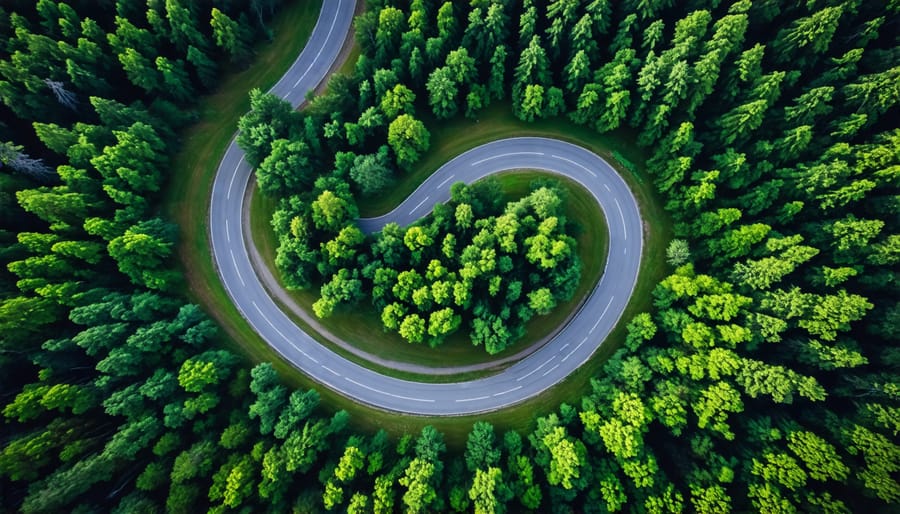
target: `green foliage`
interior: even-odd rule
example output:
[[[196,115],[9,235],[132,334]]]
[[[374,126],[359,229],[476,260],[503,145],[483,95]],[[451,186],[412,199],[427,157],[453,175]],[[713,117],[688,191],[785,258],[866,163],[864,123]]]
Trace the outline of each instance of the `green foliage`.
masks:
[[[478,469],[487,469],[498,464],[500,459],[500,449],[496,445],[493,426],[489,423],[482,421],[474,423],[472,430],[469,434],[467,442],[465,455],[467,467],[471,473]]]
[[[252,378],[250,389],[256,396],[256,400],[249,406],[249,418],[260,418],[260,433],[265,434],[271,433],[286,401],[287,391],[278,381],[277,374],[271,364],[266,364],[257,365],[251,372]]]
[[[384,191],[393,182],[393,173],[387,161],[387,147],[382,146],[377,154],[361,155],[355,158],[353,165],[350,169],[350,176],[360,190],[363,195],[373,196]]]
[[[406,488],[402,498],[407,511],[413,513],[418,513],[427,511],[428,507],[436,500],[437,496],[435,489],[430,483],[434,473],[435,465],[432,463],[420,458],[416,458],[411,461],[404,474],[397,482]]]
[[[407,114],[402,114],[389,124],[387,142],[395,153],[398,165],[402,168],[409,169],[430,146],[430,134],[422,122]]]
[[[309,154],[309,149],[303,141],[291,141],[284,139],[277,139],[271,142],[271,152],[258,166],[256,172],[260,189],[268,194],[279,194],[283,195],[302,190],[311,185]]]
[[[214,7],[211,12],[211,25],[216,45],[223,49],[233,61],[241,61],[247,58],[250,53],[249,40],[249,32],[247,28],[242,26],[219,9]]]
[[[159,218],[155,218],[137,224],[126,230],[124,234],[111,240],[108,246],[109,255],[116,261],[120,271],[131,279],[132,283],[152,289],[167,290],[174,289],[178,276],[171,270],[166,268],[169,264],[168,260],[171,255],[174,242],[175,227]]]
[[[242,117],[238,123],[239,133],[236,141],[244,151],[248,162],[255,167],[259,166],[263,160],[272,150],[274,142],[289,135],[297,117],[289,103],[273,95],[255,89],[250,92],[250,112]]]
[[[211,385],[215,385],[229,375],[230,369],[234,362],[234,358],[232,354],[222,351],[208,352],[186,360],[182,365],[178,375],[179,384],[188,392],[200,392]]]
[[[346,414],[323,418],[315,391],[287,391],[269,364],[248,370],[214,344],[214,326],[196,306],[183,305],[174,259],[175,229],[157,216],[156,196],[166,181],[169,159],[198,92],[217,84],[217,64],[246,61],[277,1],[111,2],[106,16],[96,16],[80,2],[39,1],[0,8],[0,97],[8,113],[1,125],[2,163],[16,173],[0,179],[0,236],[5,273],[0,278],[0,367],[7,387],[0,479],[4,506],[24,512],[155,512],[289,511],[320,509],[429,512],[460,508],[484,512],[525,510],[582,511],[891,511],[897,504],[897,298],[897,105],[896,6],[877,3],[527,1],[523,2],[371,2],[355,26],[363,55],[353,73],[338,77],[301,115],[273,96],[254,91],[238,137],[265,193],[283,197],[273,223],[281,236],[277,260],[293,287],[321,287],[317,315],[371,296],[387,328],[433,346],[463,325],[492,354],[518,338],[524,322],[568,297],[580,274],[554,192],[537,190],[521,203],[501,206],[489,185],[455,189],[451,204],[412,228],[387,227],[379,239],[366,239],[356,227],[355,193],[375,195],[389,187],[395,170],[411,170],[433,145],[419,107],[439,118],[474,117],[490,102],[510,97],[513,114],[528,121],[560,115],[602,133],[626,127],[650,157],[622,165],[651,178],[675,226],[665,258],[675,270],[653,291],[653,308],[630,319],[624,348],[597,373],[581,404],[538,419],[526,448],[513,432],[499,444],[489,424],[475,423],[462,456],[452,453],[433,428],[390,445],[385,438],[344,434]]]
[[[432,225],[415,225],[400,233],[414,269],[389,273],[389,262],[378,263],[368,278],[374,279],[373,289],[378,288],[378,300],[383,305],[381,315],[386,328],[397,331],[410,343],[426,342],[434,347],[459,327],[468,313],[475,315],[470,324],[472,343],[484,346],[489,353],[499,352],[520,336],[523,325],[535,314],[546,314],[559,302],[569,298],[581,268],[573,249],[574,240],[565,234],[557,215],[561,201],[555,189],[539,188],[523,199],[508,204],[501,215],[476,218],[476,208],[488,214],[487,206],[495,201],[489,186],[465,187],[454,187],[454,198],[446,209],[447,216],[436,217]],[[538,265],[517,268],[515,262],[522,262],[522,254],[531,255],[546,252],[531,260]],[[498,305],[484,301],[471,301],[485,294],[502,302]],[[434,232],[444,234],[442,246],[436,245]],[[535,221],[545,219],[552,220],[535,227]]]
[[[678,267],[689,262],[691,257],[688,242],[681,239],[673,239],[669,244],[666,250],[666,259],[669,264],[674,267]]]
[[[332,191],[325,188],[311,204],[312,210],[312,220],[317,228],[324,231],[337,232],[344,226],[346,222],[353,220],[357,214],[356,207],[349,195],[341,191]]]

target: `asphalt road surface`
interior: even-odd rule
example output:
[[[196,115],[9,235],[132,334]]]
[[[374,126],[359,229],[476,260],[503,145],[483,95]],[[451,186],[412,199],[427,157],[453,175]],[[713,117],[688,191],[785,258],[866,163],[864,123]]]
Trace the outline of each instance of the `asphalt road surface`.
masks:
[[[253,270],[241,226],[247,188],[252,171],[243,160],[243,152],[232,142],[225,154],[213,185],[209,225],[212,252],[223,284],[237,308],[263,339],[295,366],[320,383],[352,399],[382,409],[410,414],[447,416],[469,414],[499,409],[532,398],[559,382],[590,358],[618,321],[635,287],[642,250],[642,227],[638,205],[623,179],[600,157],[580,147],[557,140],[530,137],[499,140],[471,150],[451,160],[430,177],[394,211],[378,218],[359,220],[364,231],[376,231],[391,220],[405,225],[427,214],[435,203],[448,199],[451,185],[459,180],[468,183],[496,172],[514,169],[540,169],[572,178],[591,191],[603,210],[609,226],[609,256],[603,276],[579,311],[556,336],[533,354],[496,375],[468,382],[433,384],[413,382],[385,376],[353,363],[324,347],[294,324],[270,297]],[[349,27],[355,5],[349,0],[327,0],[308,44],[292,67],[272,91],[298,105],[307,91],[320,83],[336,58]]]

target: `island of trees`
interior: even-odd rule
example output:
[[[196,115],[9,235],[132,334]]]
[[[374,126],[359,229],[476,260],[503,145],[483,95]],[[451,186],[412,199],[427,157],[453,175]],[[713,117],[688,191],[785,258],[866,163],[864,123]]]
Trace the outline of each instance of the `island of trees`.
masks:
[[[248,158],[259,164],[260,188],[286,196],[301,186],[316,191],[314,199],[279,209],[282,232],[314,230],[316,247],[282,245],[277,258],[301,287],[316,276],[339,278],[317,307],[321,312],[354,297],[353,279],[374,290],[379,274],[400,274],[373,245],[365,264],[345,252],[361,234],[338,234],[351,224],[328,225],[332,202],[347,209],[335,219],[352,219],[352,195],[375,194],[414,165],[429,146],[429,120],[475,115],[488,104],[503,102],[524,121],[556,117],[603,132],[622,129],[646,151],[646,171],[674,223],[668,273],[652,293],[652,307],[627,321],[628,335],[583,392],[517,432],[474,422],[462,448],[449,448],[442,433],[431,427],[405,434],[359,432],[346,412],[322,407],[317,391],[286,388],[270,363],[251,367],[224,346],[214,322],[186,297],[173,247],[179,230],[157,208],[182,131],[194,118],[195,97],[215,85],[222,67],[249,63],[279,6],[265,0],[128,2],[10,1],[0,8],[0,203],[0,367],[3,426],[0,430],[0,504],[22,512],[539,512],[880,512],[896,510],[900,497],[898,302],[900,130],[896,124],[900,95],[897,4],[857,0],[808,2],[688,0],[572,0],[370,1],[354,26],[362,54],[352,74],[334,76],[327,91],[298,115],[259,93],[241,127]],[[464,279],[464,249],[497,236],[501,218],[514,212],[522,238],[537,237],[553,211],[538,212],[554,191],[538,188],[519,204],[495,205],[476,188],[457,190],[453,202],[413,228],[385,230],[398,241],[382,244],[410,259],[419,250],[418,288],[384,290],[378,300],[405,310],[399,327],[418,306],[413,295],[428,281],[432,304],[438,272]],[[540,312],[539,285],[523,279],[515,304]],[[439,232],[457,234],[454,258],[442,259],[444,240],[420,244]],[[515,238],[523,278],[533,245]],[[319,260],[331,241],[337,261]],[[500,325],[514,332],[517,313]],[[565,242],[561,223],[550,232]],[[490,293],[490,277],[476,284]]]

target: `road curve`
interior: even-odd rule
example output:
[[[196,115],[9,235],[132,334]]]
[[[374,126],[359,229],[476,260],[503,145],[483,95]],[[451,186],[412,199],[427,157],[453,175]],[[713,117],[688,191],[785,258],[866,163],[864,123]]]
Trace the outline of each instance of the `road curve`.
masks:
[[[624,181],[602,158],[583,148],[557,140],[530,137],[499,140],[477,147],[451,160],[431,176],[395,210],[381,217],[358,221],[364,230],[375,231],[392,220],[404,225],[428,213],[435,203],[448,199],[450,186],[457,181],[470,182],[499,171],[524,168],[545,170],[572,178],[591,192],[603,210],[609,226],[609,255],[604,275],[571,321],[547,345],[497,375],[468,382],[433,384],[413,382],[385,376],[353,363],[324,347],[294,324],[270,297],[253,270],[241,226],[245,197],[252,171],[243,159],[243,152],[232,142],[225,154],[213,184],[209,229],[211,247],[222,283],[241,314],[276,351],[316,381],[352,399],[382,409],[410,414],[439,416],[462,415],[499,409],[532,398],[559,382],[592,356],[620,318],[636,283],[642,250],[642,226],[638,205]],[[327,0],[309,42],[291,69],[272,91],[296,104],[324,77],[336,57],[349,26],[355,4],[349,0]]]

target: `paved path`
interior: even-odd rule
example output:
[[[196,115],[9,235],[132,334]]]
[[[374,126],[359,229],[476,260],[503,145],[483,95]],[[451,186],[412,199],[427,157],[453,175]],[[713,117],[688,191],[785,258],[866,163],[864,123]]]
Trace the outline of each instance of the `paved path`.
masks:
[[[405,225],[428,213],[435,203],[448,199],[450,187],[456,181],[470,182],[499,171],[514,169],[540,169],[570,177],[590,191],[599,202],[609,225],[609,258],[602,278],[571,321],[547,345],[497,375],[468,382],[433,384],[412,382],[384,376],[347,360],[324,347],[294,324],[271,298],[253,270],[241,224],[251,170],[243,160],[243,152],[232,142],[225,154],[214,182],[210,212],[210,241],[221,280],[239,311],[263,338],[286,359],[320,383],[358,401],[382,409],[420,415],[460,415],[495,410],[531,398],[559,382],[590,358],[618,321],[636,284],[642,249],[642,225],[636,201],[624,181],[603,159],[583,148],[557,140],[542,138],[513,138],[488,143],[456,157],[432,175],[394,211],[378,218],[359,220],[362,228],[373,232],[392,220]],[[349,0],[326,0],[313,34],[297,61],[272,91],[299,106],[307,90],[315,87],[325,76],[338,54],[350,24],[355,4]]]

